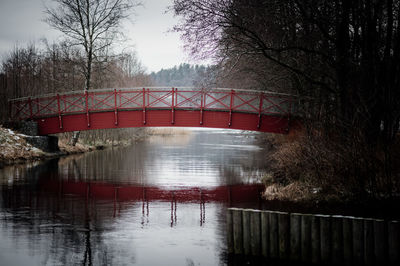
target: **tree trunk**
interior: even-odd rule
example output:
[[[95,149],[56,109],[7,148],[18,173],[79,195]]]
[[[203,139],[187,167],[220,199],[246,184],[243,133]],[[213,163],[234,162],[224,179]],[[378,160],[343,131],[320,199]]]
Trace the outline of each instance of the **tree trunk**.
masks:
[[[75,146],[78,141],[80,135],[80,131],[74,131],[73,134],[73,136],[71,140],[71,145],[74,146]]]

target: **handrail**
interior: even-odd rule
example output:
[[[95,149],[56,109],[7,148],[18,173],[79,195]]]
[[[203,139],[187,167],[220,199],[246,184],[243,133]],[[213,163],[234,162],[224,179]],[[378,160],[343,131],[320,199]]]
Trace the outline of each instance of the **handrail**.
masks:
[[[188,87],[133,87],[131,88],[108,88],[88,90],[87,93],[104,92],[111,92],[115,90],[115,89],[123,91],[142,91],[143,88],[147,89],[151,89],[170,90],[173,88],[180,90],[183,89],[197,89],[204,90],[204,92],[217,91],[230,91],[241,92],[258,93],[262,93],[270,95],[284,96],[295,98],[299,96],[290,94],[270,91],[260,90],[243,89],[221,88],[208,88]],[[22,101],[23,100],[42,98],[55,97],[58,95],[66,95],[83,94],[87,91],[83,90],[75,90],[73,91],[52,93],[34,96],[28,96],[10,99],[8,99],[8,102]]]
[[[9,100],[10,119],[36,119],[51,116],[58,116],[60,121],[62,116],[74,113],[85,113],[89,122],[89,113],[96,112],[113,111],[115,114],[115,123],[117,123],[118,110],[142,109],[144,113],[143,118],[145,124],[145,114],[147,110],[156,109],[170,109],[172,113],[171,121],[174,122],[174,114],[175,110],[183,109],[199,110],[202,116],[204,111],[208,110],[229,112],[230,120],[233,112],[241,112],[257,114],[261,123],[261,115],[267,115],[290,116],[293,110],[295,96],[288,94],[257,90],[236,90],[225,88],[205,88],[183,87],[174,88],[160,87],[147,87],[141,88],[137,87],[133,88],[109,89],[110,88],[85,91],[73,91],[62,93],[56,93],[34,96],[36,97],[25,97]]]

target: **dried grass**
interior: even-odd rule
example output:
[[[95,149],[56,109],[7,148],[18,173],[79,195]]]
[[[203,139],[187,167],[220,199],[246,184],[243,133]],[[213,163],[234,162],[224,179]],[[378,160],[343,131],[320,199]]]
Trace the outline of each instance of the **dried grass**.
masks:
[[[382,149],[376,151],[365,145],[359,140],[355,139],[346,143],[342,143],[333,137],[321,135],[315,132],[308,133],[301,131],[288,136],[269,137],[268,143],[272,143],[273,149],[269,156],[271,163],[271,173],[263,179],[267,187],[265,194],[266,199],[296,200],[316,199],[327,200],[337,200],[342,201],[352,199],[360,199],[364,197],[387,197],[398,193],[400,184],[398,167],[400,160],[395,152],[390,164],[391,170],[390,176],[385,176],[385,157],[382,153]],[[398,145],[398,152],[400,149],[400,145]]]

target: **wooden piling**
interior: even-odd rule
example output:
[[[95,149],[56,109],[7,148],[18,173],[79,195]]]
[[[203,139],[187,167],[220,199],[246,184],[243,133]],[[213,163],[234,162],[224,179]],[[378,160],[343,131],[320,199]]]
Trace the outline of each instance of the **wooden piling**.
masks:
[[[314,215],[313,215],[311,219],[311,257],[312,263],[316,264],[320,263],[321,258],[320,247],[320,221],[318,216]]]
[[[251,255],[255,256],[259,256],[261,253],[261,212],[257,210],[253,210],[250,214],[250,222],[251,226],[250,233],[250,240],[251,240],[250,244],[251,248]]]
[[[321,215],[314,215],[280,212],[230,208],[227,212],[227,238],[229,254],[239,254],[268,257],[272,259],[290,260],[299,262],[329,265],[400,265],[400,221],[387,221],[376,219]]]
[[[243,252],[245,255],[249,255],[251,254],[251,250],[250,241],[251,243],[250,228],[251,224],[250,223],[250,212],[252,211],[247,209],[242,211],[242,216],[243,234]]]
[[[228,209],[227,212],[227,240],[228,252],[229,254],[233,254],[234,252],[233,231],[233,226],[232,213],[232,209]]]
[[[243,254],[243,235],[242,216],[242,212],[240,209],[232,208],[233,231],[233,235],[234,251],[235,254]]]
[[[388,224],[388,246],[389,264],[392,265],[400,265],[400,236],[400,223],[397,221],[390,221]]]
[[[296,213],[292,213],[291,215],[290,213],[290,259],[294,261],[300,261],[301,255],[301,214]]]
[[[284,212],[279,212],[278,215],[278,221],[279,227],[278,225],[279,235],[278,237],[279,241],[279,258],[285,260],[289,259],[290,236],[290,216],[288,213]]]
[[[320,220],[320,233],[321,253],[321,262],[325,264],[329,263],[331,260],[331,229],[330,216],[328,215],[318,215]]]
[[[275,259],[279,257],[278,234],[278,214],[275,212],[270,212],[269,218],[269,252],[270,258]]]
[[[309,214],[304,214],[302,215],[301,216],[301,261],[304,262],[311,262],[311,242],[312,244],[311,237],[311,222],[312,216]]]
[[[343,216],[332,216],[331,219],[331,247],[332,249],[331,258],[332,263],[336,265],[342,265],[343,263],[343,251],[344,253],[343,246]]]
[[[262,256],[267,257],[269,256],[269,230],[270,232],[269,219],[270,214],[268,211],[264,211],[262,212],[261,213],[261,252]]]
[[[343,217],[342,221],[343,239],[343,259],[344,265],[352,265],[353,263],[353,230],[352,219],[355,217]]]
[[[387,239],[387,235],[386,230],[387,230],[385,221],[383,220],[377,219],[373,221],[374,233],[374,254],[375,260],[374,260],[376,265],[387,265],[387,257],[386,253],[387,249],[387,244],[388,244],[386,240]]]
[[[373,219],[364,219],[364,265],[374,265],[374,240],[373,223]]]
[[[358,265],[362,265],[364,261],[364,226],[363,219],[354,217],[352,220],[353,243],[353,264]]]

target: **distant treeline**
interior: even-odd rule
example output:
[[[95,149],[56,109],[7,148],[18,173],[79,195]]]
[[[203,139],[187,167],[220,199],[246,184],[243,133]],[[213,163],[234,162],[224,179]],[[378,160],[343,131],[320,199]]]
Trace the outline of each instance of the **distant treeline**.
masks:
[[[211,68],[203,65],[192,65],[184,63],[169,69],[161,69],[160,71],[151,73],[150,76],[155,86],[164,86],[191,87],[200,85],[202,80],[207,74]]]

